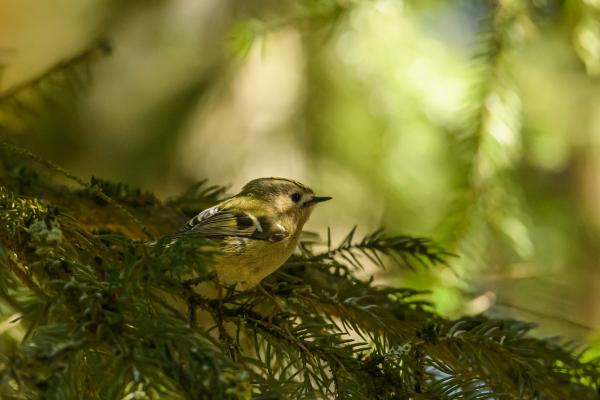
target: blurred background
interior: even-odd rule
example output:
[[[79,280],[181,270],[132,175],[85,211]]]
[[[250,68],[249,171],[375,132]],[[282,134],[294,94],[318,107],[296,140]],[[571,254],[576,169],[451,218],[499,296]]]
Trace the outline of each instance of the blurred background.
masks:
[[[600,347],[600,151],[600,0],[547,0],[447,1],[435,0],[242,0],[103,1],[97,0],[1,0],[0,5],[0,131],[19,144],[87,179],[93,175],[147,189],[165,200],[205,177],[236,192],[249,179],[264,176],[296,178],[335,200],[317,209],[307,228],[325,235],[328,225],[339,240],[355,225],[362,234],[383,226],[392,232],[432,237],[457,255],[446,268],[405,272],[391,266],[386,271],[366,270],[380,282],[431,290],[430,299],[441,314],[448,317],[479,313],[537,321],[539,335],[560,335]]]

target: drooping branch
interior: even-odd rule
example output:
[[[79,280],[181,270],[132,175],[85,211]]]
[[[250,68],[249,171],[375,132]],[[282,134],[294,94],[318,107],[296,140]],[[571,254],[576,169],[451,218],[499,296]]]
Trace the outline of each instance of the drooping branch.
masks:
[[[107,39],[101,39],[92,45],[84,49],[67,59],[61,61],[51,67],[32,79],[27,81],[22,82],[0,92],[0,108],[5,103],[15,99],[25,91],[37,89],[36,88],[59,75],[61,75],[72,69],[80,66],[84,64],[89,63],[99,56],[105,55],[111,53],[111,46]]]

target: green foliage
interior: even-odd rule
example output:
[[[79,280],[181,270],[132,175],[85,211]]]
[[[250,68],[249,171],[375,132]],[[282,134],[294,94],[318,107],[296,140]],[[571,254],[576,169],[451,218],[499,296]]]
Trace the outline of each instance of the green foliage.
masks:
[[[312,248],[314,244],[319,244],[318,236],[316,242],[308,240],[302,241],[301,246],[302,252],[305,257],[301,262],[311,262],[334,263],[337,258],[341,258],[350,265],[358,269],[362,269],[362,264],[356,256],[363,256],[379,267],[385,268],[385,264],[379,256],[383,254],[393,259],[397,264],[406,266],[413,270],[418,266],[427,267],[431,265],[444,263],[445,258],[452,255],[427,238],[421,238],[401,235],[393,236],[386,235],[383,229],[368,234],[359,241],[354,241],[356,227],[354,227],[336,248],[331,248],[331,234],[328,230],[327,243],[327,251],[316,255]]]
[[[21,193],[5,178],[0,192],[2,309],[9,330],[20,334],[3,336],[1,343],[0,388],[1,398],[30,399],[38,398],[61,399],[84,398],[113,399],[152,398],[261,399],[284,398],[463,399],[530,398],[534,399],[596,398],[600,375],[596,361],[583,362],[572,350],[553,340],[538,340],[529,335],[531,325],[509,320],[495,320],[480,316],[450,321],[437,316],[422,297],[427,294],[406,288],[382,287],[356,278],[355,273],[369,261],[383,267],[386,256],[414,269],[442,264],[448,254],[426,239],[375,232],[357,241],[353,229],[338,247],[309,235],[296,253],[283,267],[251,291],[226,290],[217,298],[209,298],[195,288],[210,281],[210,260],[216,249],[209,241],[190,240],[172,241],[166,231],[155,245],[105,229],[103,234],[90,233],[66,204],[96,197],[95,192],[60,189],[64,193],[58,205]],[[138,200],[150,195],[97,179],[93,182],[135,212],[148,208],[175,212],[218,199],[224,189],[200,184],[167,205]],[[118,208],[111,209],[118,218],[127,218]],[[142,221],[154,230],[153,220]]]
[[[439,316],[427,301],[428,293],[412,289],[377,285],[357,277],[365,265],[406,267],[418,273],[424,268],[443,267],[451,254],[426,238],[391,234],[379,229],[357,240],[354,228],[338,246],[332,246],[330,233],[325,240],[309,234],[285,265],[250,292],[221,288],[216,298],[205,295],[202,289],[211,286],[211,258],[217,250],[212,242],[195,238],[173,241],[171,235],[182,221],[225,197],[225,188],[200,182],[182,195],[162,203],[151,193],[101,179],[85,182],[35,155],[4,142],[0,170],[0,397],[10,399],[163,399],[304,399],[324,398],[361,399],[597,399],[600,382],[600,361],[557,339],[537,339],[531,333],[532,325],[518,321],[477,316],[450,320]],[[510,170],[515,148],[504,147],[490,132],[499,117],[512,133],[516,119],[502,112],[512,107],[513,85],[505,66],[506,57],[535,6],[522,1],[486,2],[487,18],[481,22],[481,50],[474,58],[480,70],[469,104],[475,107],[459,133],[452,132],[463,194],[448,216],[447,244],[461,241],[482,209],[489,213],[485,222],[501,227],[507,203],[485,207],[513,191],[503,178]],[[78,90],[88,79],[88,63],[108,50],[103,44],[91,47],[27,83],[0,94],[1,129],[17,132],[35,129],[39,110],[51,109],[56,87]],[[270,23],[251,15],[231,25],[231,49],[243,57],[263,34],[285,26],[331,29],[355,1],[303,1],[285,8]],[[161,129],[169,132],[178,128],[213,76],[196,82]],[[580,43],[579,53],[590,71],[597,70],[597,55]],[[588,4],[581,9],[581,30],[595,29],[589,18],[597,12]],[[83,186],[78,191],[55,183],[50,173],[58,174]]]

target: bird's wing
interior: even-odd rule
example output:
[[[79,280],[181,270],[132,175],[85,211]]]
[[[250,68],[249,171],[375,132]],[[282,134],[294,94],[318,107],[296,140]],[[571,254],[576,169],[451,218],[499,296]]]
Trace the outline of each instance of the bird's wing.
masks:
[[[256,216],[250,212],[229,209],[215,206],[203,211],[191,219],[177,232],[176,236],[195,235],[210,238],[238,237],[275,242],[282,240],[289,236],[289,232],[281,225],[268,216]]]

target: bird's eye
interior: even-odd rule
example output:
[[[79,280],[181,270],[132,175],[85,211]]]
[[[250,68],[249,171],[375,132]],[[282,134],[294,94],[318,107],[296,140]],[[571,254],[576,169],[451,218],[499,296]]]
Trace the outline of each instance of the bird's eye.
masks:
[[[301,199],[301,194],[297,192],[295,192],[290,196],[291,200],[295,203],[298,203]]]

